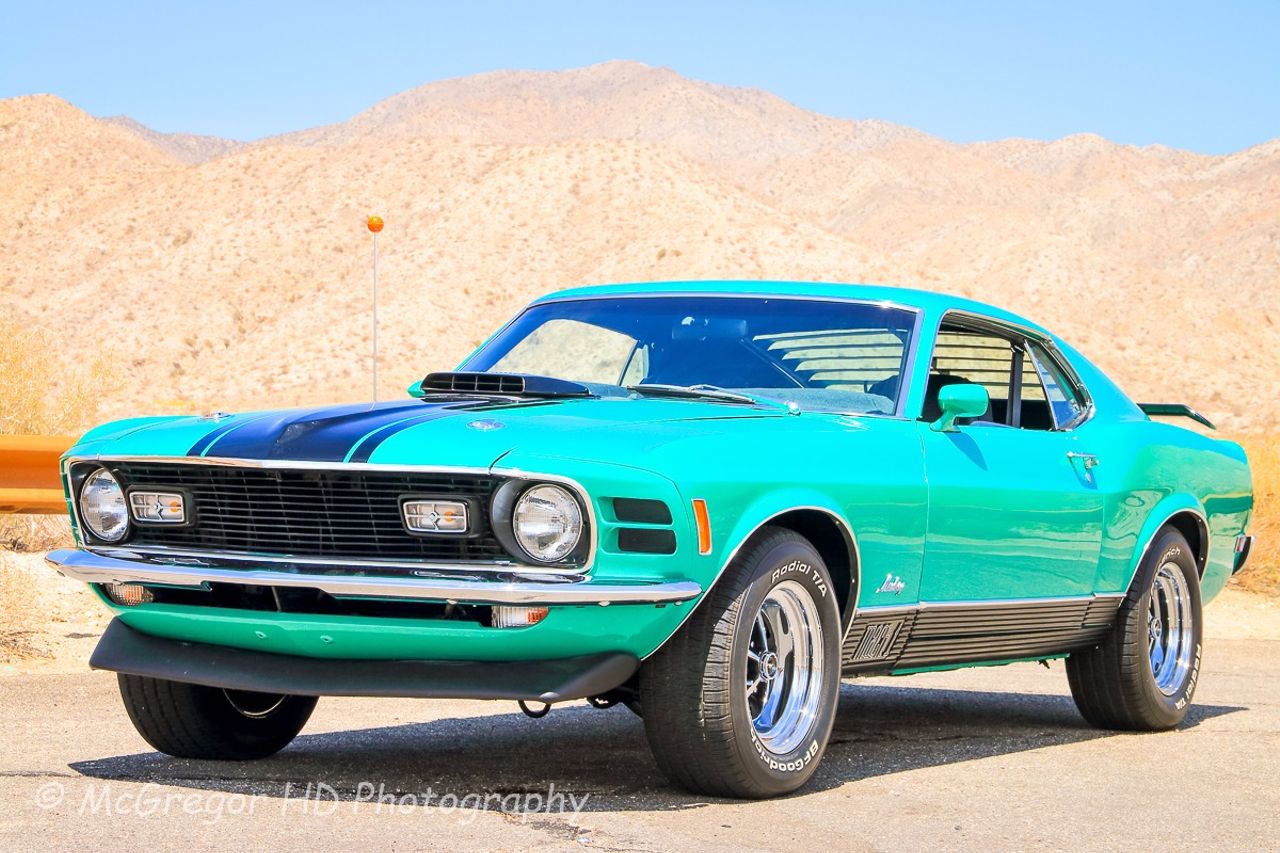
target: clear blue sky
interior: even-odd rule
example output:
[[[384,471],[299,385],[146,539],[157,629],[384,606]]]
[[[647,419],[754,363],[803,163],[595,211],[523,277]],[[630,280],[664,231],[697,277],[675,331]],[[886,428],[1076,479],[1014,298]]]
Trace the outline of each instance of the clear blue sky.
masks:
[[[472,2],[253,2],[77,3],[0,0],[0,97],[50,91],[97,115],[128,114],[153,127],[247,139],[342,120],[387,96],[428,81],[504,68],[559,69],[622,57],[670,67],[691,78],[766,89],[806,108],[841,117],[888,119],[961,142],[1018,135],[1045,139],[1086,131],[1131,144],[1159,143],[1213,153],[1237,150],[1280,135],[1280,2],[1076,2],[722,2]]]

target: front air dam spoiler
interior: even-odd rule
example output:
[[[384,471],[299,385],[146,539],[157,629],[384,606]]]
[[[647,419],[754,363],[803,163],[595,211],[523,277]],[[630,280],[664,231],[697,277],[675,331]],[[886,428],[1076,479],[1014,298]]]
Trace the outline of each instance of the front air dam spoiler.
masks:
[[[551,660],[497,661],[351,660],[282,655],[156,637],[133,629],[117,618],[110,623],[89,661],[92,668],[218,688],[310,696],[349,696],[518,700],[551,703],[599,695],[622,685],[638,670],[640,660],[629,653],[604,653]]]

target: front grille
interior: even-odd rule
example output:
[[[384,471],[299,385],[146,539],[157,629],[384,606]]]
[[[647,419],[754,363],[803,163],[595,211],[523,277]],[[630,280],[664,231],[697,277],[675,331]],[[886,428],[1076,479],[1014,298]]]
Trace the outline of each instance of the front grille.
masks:
[[[174,463],[109,462],[108,466],[126,488],[155,486],[179,489],[189,495],[192,524],[184,527],[135,524],[127,544],[264,555],[419,560],[441,562],[507,561],[511,558],[493,535],[489,517],[489,499],[501,480],[483,475],[434,472],[266,468]],[[472,535],[412,535],[404,529],[400,513],[400,499],[406,495],[468,498],[477,511],[471,522]]]

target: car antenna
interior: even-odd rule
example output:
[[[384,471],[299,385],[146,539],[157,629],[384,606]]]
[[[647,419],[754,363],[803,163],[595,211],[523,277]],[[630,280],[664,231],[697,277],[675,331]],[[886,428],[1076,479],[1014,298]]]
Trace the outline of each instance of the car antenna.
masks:
[[[382,218],[377,215],[372,215],[367,218],[366,223],[368,229],[373,235],[372,282],[371,302],[372,306],[372,402],[376,404],[378,399],[378,236],[384,225]]]

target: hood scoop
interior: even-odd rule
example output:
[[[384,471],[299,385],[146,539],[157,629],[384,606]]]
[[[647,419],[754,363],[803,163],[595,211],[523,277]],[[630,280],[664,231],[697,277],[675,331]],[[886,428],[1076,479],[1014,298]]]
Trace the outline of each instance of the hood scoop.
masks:
[[[588,387],[575,382],[540,375],[473,372],[434,372],[426,376],[419,385],[422,395],[433,393],[544,398],[583,397],[593,396]]]

